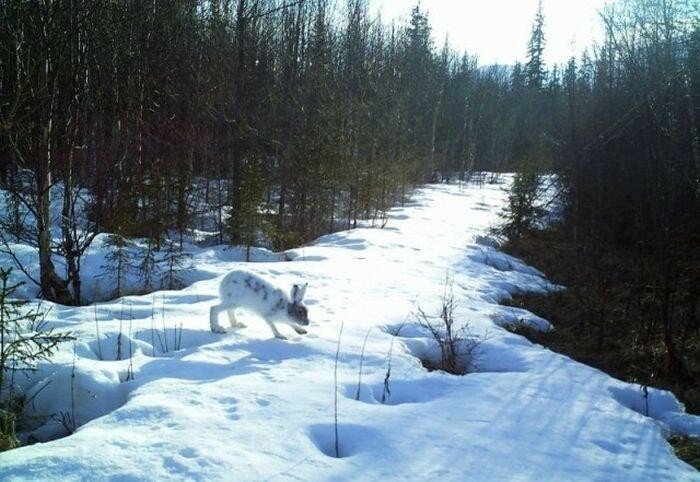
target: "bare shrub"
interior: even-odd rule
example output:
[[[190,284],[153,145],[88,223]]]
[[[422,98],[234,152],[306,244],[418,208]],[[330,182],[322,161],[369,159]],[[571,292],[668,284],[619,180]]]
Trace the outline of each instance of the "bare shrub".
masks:
[[[464,375],[473,367],[474,353],[484,339],[471,333],[469,324],[465,323],[460,326],[456,323],[454,316],[456,304],[454,297],[452,281],[448,277],[445,284],[445,289],[441,298],[441,310],[439,316],[430,316],[419,306],[415,315],[419,325],[428,331],[439,349],[440,354],[439,359],[436,357],[424,356],[421,360],[424,367],[431,371],[438,370],[457,375]]]

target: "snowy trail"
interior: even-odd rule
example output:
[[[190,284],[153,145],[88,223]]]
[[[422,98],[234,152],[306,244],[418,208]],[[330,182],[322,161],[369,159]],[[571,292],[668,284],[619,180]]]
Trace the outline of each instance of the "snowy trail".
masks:
[[[222,336],[209,333],[208,308],[215,303],[220,277],[243,264],[217,262],[218,278],[197,283],[182,291],[157,294],[154,320],[151,295],[99,307],[102,341],[97,345],[93,307],[56,309],[49,315],[53,325],[67,327],[81,336],[76,346],[76,417],[82,425],[73,436],[0,454],[0,480],[378,480],[700,480],[697,472],[674,456],[662,433],[667,425],[700,435],[700,419],[685,415],[673,395],[652,389],[646,401],[639,386],[622,383],[596,370],[553,353],[499,327],[497,323],[523,322],[546,328],[547,322],[529,313],[500,306],[496,302],[520,291],[540,291],[555,288],[530,267],[473,241],[494,223],[505,198],[502,186],[471,187],[433,186],[419,190],[410,206],[394,210],[385,230],[359,229],[325,236],[311,246],[288,252],[294,261],[244,265],[285,288],[300,279],[308,281],[309,335],[276,341],[263,321],[239,316],[249,327]],[[417,304],[428,313],[438,313],[447,274],[453,278],[458,320],[468,321],[474,333],[486,336],[476,359],[478,372],[460,377],[425,370],[415,355],[432,349],[431,341],[412,325]],[[36,413],[60,413],[70,399],[71,350],[60,353],[54,381],[35,398]],[[114,360],[120,312],[126,306],[132,316],[133,380],[128,380],[129,360]],[[333,367],[340,322],[344,322],[339,369],[340,460],[327,455],[333,452]],[[152,323],[167,327],[171,345],[176,342],[175,327],[183,326],[180,351],[154,349]],[[387,332],[403,323],[408,323],[394,342],[389,400],[380,404],[387,359],[393,336]],[[360,402],[355,400],[362,341],[369,329]],[[43,387],[40,373],[26,384],[30,393]],[[160,316],[161,296],[166,301],[165,317]]]

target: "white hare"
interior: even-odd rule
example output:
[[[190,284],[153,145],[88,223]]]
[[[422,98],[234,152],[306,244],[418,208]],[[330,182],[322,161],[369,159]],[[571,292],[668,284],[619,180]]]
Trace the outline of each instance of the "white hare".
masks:
[[[244,271],[233,271],[224,277],[220,286],[220,293],[221,303],[210,308],[210,326],[212,331],[218,333],[225,333],[226,329],[219,323],[219,314],[227,310],[231,328],[246,326],[236,321],[235,309],[239,307],[258,315],[267,322],[276,338],[285,339],[274,324],[275,321],[289,324],[299,335],[308,333],[300,325],[305,326],[309,325],[308,312],[307,307],[302,304],[308,283],[303,285],[294,284],[289,296],[284,292],[256,274]]]

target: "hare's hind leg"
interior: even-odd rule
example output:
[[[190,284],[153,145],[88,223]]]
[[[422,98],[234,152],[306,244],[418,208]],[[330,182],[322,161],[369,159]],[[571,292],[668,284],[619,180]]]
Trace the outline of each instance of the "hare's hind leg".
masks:
[[[220,324],[218,319],[220,313],[226,309],[224,305],[215,305],[210,308],[210,328],[212,332],[217,333],[226,333],[225,328]]]
[[[230,324],[232,328],[243,328],[247,326],[245,324],[238,321],[235,315],[235,307],[231,308],[230,307],[227,311],[229,319]]]

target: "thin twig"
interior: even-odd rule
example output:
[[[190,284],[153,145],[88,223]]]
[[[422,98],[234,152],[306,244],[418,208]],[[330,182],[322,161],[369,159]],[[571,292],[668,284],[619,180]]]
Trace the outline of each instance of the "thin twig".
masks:
[[[360,362],[358,374],[358,383],[356,396],[355,400],[360,401],[361,390],[362,376],[364,357],[365,350],[368,338],[372,328],[370,327],[367,331],[363,341],[360,358]]]
[[[304,3],[305,0],[298,0],[291,3],[286,3],[280,6],[266,11],[258,14],[250,14],[245,17],[247,20],[251,20],[263,17],[268,16],[279,11],[299,5]]]
[[[180,323],[179,332],[177,338],[177,344],[176,349],[178,352],[181,348],[182,337],[183,329],[183,324],[182,322]]]
[[[152,302],[151,326],[151,339],[152,351],[152,355],[155,359],[155,322],[154,318],[155,314],[155,308],[156,296],[154,292]]]
[[[165,352],[169,352],[168,345],[167,335],[167,331],[165,317],[165,295],[163,291],[162,296],[162,317],[163,333]]]
[[[344,326],[344,322],[341,322],[341,325],[338,337],[337,348],[335,357],[334,376],[334,419],[335,441],[335,450],[336,458],[340,458],[339,440],[338,427],[338,383],[337,378],[339,357],[340,351],[342,334]]]
[[[98,353],[98,357],[101,361],[104,359],[101,347],[101,338],[99,329],[98,314],[98,307],[96,303],[94,306],[94,312],[96,331],[96,336]]]
[[[71,414],[72,428],[71,433],[75,432],[76,427],[75,406],[75,389],[76,367],[76,350],[75,341],[73,341],[73,355],[72,366],[70,387],[71,397]]]
[[[130,302],[129,309],[129,336],[128,334],[129,340],[129,371],[127,375],[127,381],[131,379],[132,381],[134,378],[133,358],[132,343],[132,335],[133,313],[133,307]]]
[[[387,369],[384,380],[383,392],[382,393],[381,402],[383,405],[391,395],[390,387],[389,382],[391,374],[393,349],[395,338],[392,338],[389,351],[387,357]]]
[[[119,331],[117,339],[116,351],[116,360],[121,360],[122,336],[123,327],[124,307],[124,298],[122,298],[121,301],[120,317],[119,324]]]

